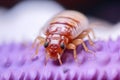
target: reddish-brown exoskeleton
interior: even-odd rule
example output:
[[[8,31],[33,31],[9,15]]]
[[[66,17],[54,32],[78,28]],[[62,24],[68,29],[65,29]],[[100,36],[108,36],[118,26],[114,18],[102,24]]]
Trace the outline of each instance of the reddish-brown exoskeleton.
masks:
[[[60,64],[62,64],[61,57],[62,54],[65,49],[65,48],[70,49],[74,50],[73,51],[74,58],[77,62],[76,46],[80,44],[82,44],[85,50],[85,51],[90,52],[91,52],[86,46],[83,40],[84,37],[88,37],[89,42],[92,46],[93,43],[89,35],[90,31],[91,32],[93,33],[92,29],[89,26],[88,19],[82,14],[80,12],[67,10],[68,11],[64,11],[56,15],[49,23],[45,32],[46,38],[44,38],[40,36],[38,36],[35,40],[33,44],[33,48],[35,44],[38,39],[39,41],[38,45],[37,43],[36,54],[38,54],[39,46],[43,44],[46,49],[46,61],[47,61],[49,57],[56,60],[57,59],[58,59]]]

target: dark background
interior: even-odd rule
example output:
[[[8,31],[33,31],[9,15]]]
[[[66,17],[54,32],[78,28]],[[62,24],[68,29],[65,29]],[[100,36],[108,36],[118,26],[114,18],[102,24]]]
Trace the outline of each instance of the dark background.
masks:
[[[112,23],[116,23],[120,21],[120,1],[114,0],[56,0],[56,2],[57,2],[63,6],[64,8],[69,9],[77,10],[83,12],[85,14],[96,17],[102,19],[106,20]],[[23,0],[0,0],[0,7],[4,7],[9,9],[11,8],[18,3],[22,1]]]

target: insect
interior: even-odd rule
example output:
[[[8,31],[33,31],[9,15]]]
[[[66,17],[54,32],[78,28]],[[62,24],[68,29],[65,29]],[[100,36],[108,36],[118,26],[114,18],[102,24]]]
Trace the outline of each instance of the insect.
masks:
[[[44,45],[46,52],[46,63],[49,57],[50,58],[55,60],[59,60],[59,63],[62,64],[61,58],[61,54],[62,55],[64,50],[67,48],[67,49],[71,49],[73,50],[73,54],[75,61],[77,61],[77,57],[76,48],[78,45],[82,44],[86,52],[92,52],[92,51],[88,49],[83,40],[86,37],[88,37],[88,40],[91,45],[93,45],[93,41],[92,41],[90,36],[89,35],[90,32],[92,32],[94,37],[94,35],[93,30],[89,27],[89,23],[87,18],[86,17],[86,16],[79,12],[70,10],[65,10],[67,11],[64,11],[58,14],[54,17],[51,20],[48,25],[46,31],[45,29],[45,34],[46,38],[40,37],[42,36],[37,36],[33,44],[33,48],[34,47],[38,39],[39,41],[39,42],[36,47],[36,51],[35,54],[37,55],[39,51],[39,47],[42,45]]]

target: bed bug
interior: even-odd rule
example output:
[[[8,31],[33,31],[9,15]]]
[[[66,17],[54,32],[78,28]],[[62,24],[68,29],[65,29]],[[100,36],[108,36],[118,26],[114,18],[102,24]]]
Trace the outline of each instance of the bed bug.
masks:
[[[89,35],[90,32],[92,32],[94,36],[93,30],[89,27],[89,23],[87,17],[81,13],[76,11],[68,10],[65,11],[61,12],[54,17],[49,21],[48,26],[47,25],[44,35],[45,33],[46,38],[40,37],[42,36],[37,36],[33,44],[33,48],[34,47],[38,39],[39,41],[39,43],[37,45],[35,54],[37,55],[39,51],[39,47],[42,45],[44,45],[46,52],[46,60],[47,62],[48,58],[50,58],[55,60],[59,60],[59,63],[62,64],[61,58],[61,54],[62,55],[64,50],[67,49],[71,49],[73,50],[73,54],[75,61],[77,61],[77,57],[76,48],[78,45],[82,44],[84,49],[85,49],[86,52],[91,52],[93,51],[89,50],[83,40],[86,37],[88,37],[88,40],[91,45],[93,45],[93,41],[92,41],[90,36]]]

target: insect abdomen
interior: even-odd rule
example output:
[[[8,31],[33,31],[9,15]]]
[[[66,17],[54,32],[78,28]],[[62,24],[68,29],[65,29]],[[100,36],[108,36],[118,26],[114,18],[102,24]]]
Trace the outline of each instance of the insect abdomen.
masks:
[[[79,35],[83,30],[87,29],[88,25],[88,21],[86,17],[82,14],[78,12],[74,11],[71,11],[67,10],[69,11],[65,11],[61,13],[60,13],[54,17],[50,23],[51,26],[49,28],[49,32],[54,33],[58,33],[69,36],[70,37],[73,39]]]

